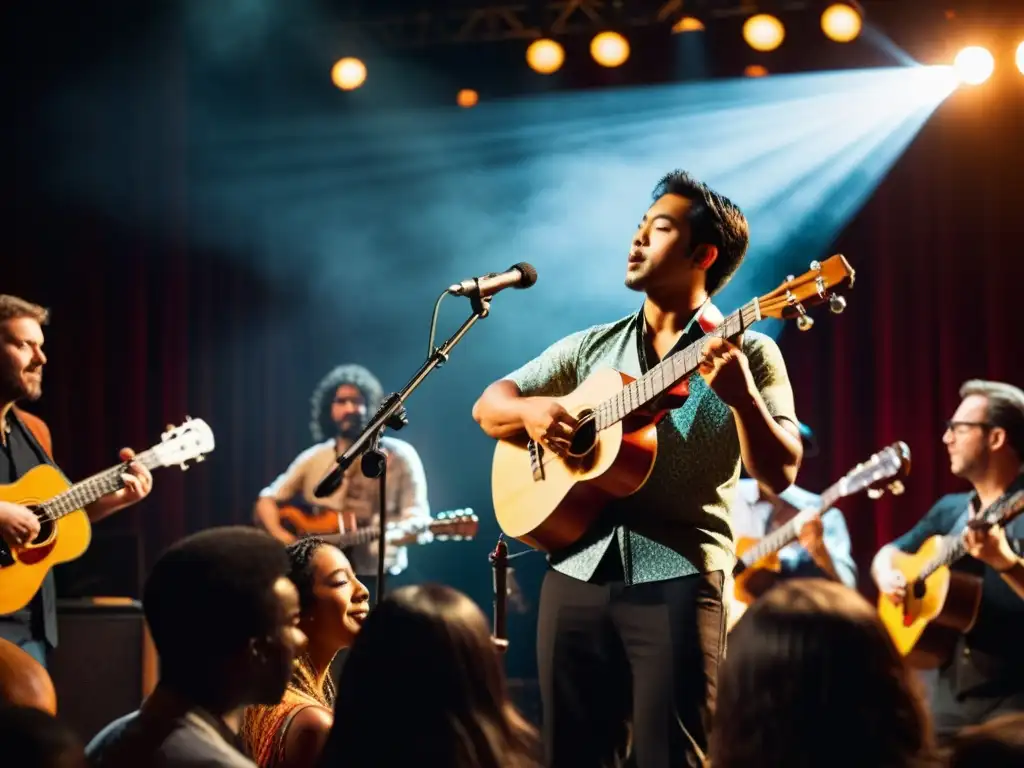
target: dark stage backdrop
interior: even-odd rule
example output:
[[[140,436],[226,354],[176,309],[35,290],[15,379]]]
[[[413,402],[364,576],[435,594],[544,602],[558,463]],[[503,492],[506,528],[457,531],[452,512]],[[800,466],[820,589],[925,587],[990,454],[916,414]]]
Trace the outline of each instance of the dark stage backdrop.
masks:
[[[96,173],[121,175],[130,189],[115,220],[52,198],[39,181],[50,173],[42,119],[11,120],[6,126],[12,171],[5,185],[2,290],[52,307],[44,398],[32,408],[52,425],[57,458],[70,477],[84,477],[112,463],[120,446],[148,447],[164,426],[192,413],[212,423],[218,446],[209,461],[188,472],[161,470],[151,500],[98,526],[97,534],[139,541],[148,563],[167,543],[212,524],[248,523],[256,492],[309,443],[307,394],[328,366],[348,360],[366,362],[392,388],[400,386],[419,360],[391,356],[389,337],[375,335],[378,320],[402,299],[376,300],[381,283],[346,297],[353,306],[318,309],[293,283],[269,278],[233,255],[215,252],[194,240],[190,224],[187,64],[183,46],[168,45],[140,59],[139,69],[112,68],[115,78],[149,78],[157,87],[134,91],[134,102],[117,104],[119,158]],[[800,416],[819,433],[823,455],[807,461],[799,483],[817,491],[885,444],[902,438],[913,450],[913,469],[904,497],[844,502],[864,583],[873,551],[914,522],[940,494],[963,487],[949,476],[940,437],[963,379],[985,377],[1024,384],[1017,316],[1024,273],[1021,245],[1024,165],[1019,126],[1024,124],[1024,92],[1016,82],[956,94],[940,108],[836,245],[859,271],[846,313],[836,318],[820,311],[809,334],[786,328],[780,341],[792,373]],[[432,545],[403,580],[435,579],[455,584],[486,606],[491,598],[486,554],[497,532],[489,507],[489,444],[468,417],[472,399],[498,371],[476,369],[473,350],[498,349],[503,342],[484,322],[410,404],[413,423],[404,433],[424,455],[434,509],[473,506],[483,517],[477,543]],[[34,88],[58,84],[69,57],[52,61],[43,58],[18,81],[14,98],[26,117],[39,118]],[[531,670],[534,618],[530,612],[511,618],[515,668]],[[534,603],[543,566],[539,556],[519,561],[525,598]],[[90,567],[117,569],[131,547],[112,547]],[[425,321],[432,294],[407,299]],[[407,333],[426,336],[422,321]],[[502,311],[531,311],[521,302]]]

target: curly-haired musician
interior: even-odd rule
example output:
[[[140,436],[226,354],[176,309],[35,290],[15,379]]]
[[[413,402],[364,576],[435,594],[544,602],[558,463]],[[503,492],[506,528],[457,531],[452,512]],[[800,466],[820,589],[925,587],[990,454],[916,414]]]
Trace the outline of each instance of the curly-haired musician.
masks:
[[[256,522],[285,544],[311,530],[288,530],[282,522],[282,505],[298,500],[303,506],[321,508],[324,514],[337,515],[345,531],[373,524],[379,512],[379,480],[364,477],[359,461],[349,466],[337,491],[324,499],[317,499],[312,492],[337,459],[363,431],[369,417],[377,410],[383,396],[381,384],[366,368],[356,365],[342,365],[333,369],[318,384],[311,398],[311,432],[316,443],[298,455],[287,469],[272,483],[261,491],[254,510]],[[429,517],[426,479],[422,463],[415,449],[408,442],[383,436],[380,447],[387,457],[386,486],[387,518]],[[377,570],[376,544],[354,547],[349,556],[356,573],[371,582]],[[390,573],[397,574],[407,567],[408,560],[405,548],[390,548],[387,566]]]

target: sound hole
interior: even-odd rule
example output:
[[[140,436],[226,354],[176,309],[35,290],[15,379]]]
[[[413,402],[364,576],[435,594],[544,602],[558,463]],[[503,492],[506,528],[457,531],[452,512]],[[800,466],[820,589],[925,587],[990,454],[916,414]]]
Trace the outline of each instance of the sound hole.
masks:
[[[569,456],[573,458],[583,458],[592,452],[595,446],[597,438],[595,417],[592,411],[584,411],[578,416],[579,420],[569,448]]]
[[[54,531],[55,521],[44,519],[46,513],[44,509],[34,506],[28,507],[34,512],[39,519],[40,523],[40,531],[30,544],[37,545],[45,543],[52,537]]]

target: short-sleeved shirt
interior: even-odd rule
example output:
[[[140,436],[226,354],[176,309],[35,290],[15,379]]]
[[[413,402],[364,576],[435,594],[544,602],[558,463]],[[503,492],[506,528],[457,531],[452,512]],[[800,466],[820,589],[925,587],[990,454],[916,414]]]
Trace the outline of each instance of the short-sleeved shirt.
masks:
[[[952,675],[956,689],[963,693],[981,687],[982,691],[1013,692],[1024,691],[1024,600],[990,567],[966,554],[950,568],[982,577],[982,599],[977,620],[973,628],[961,640],[952,661],[940,674]],[[968,521],[970,510],[976,509],[979,503],[976,493],[962,493],[942,496],[912,529],[892,543],[896,548],[909,553],[916,552],[927,539],[936,535],[962,534]],[[1005,526],[1008,541],[1018,555],[1024,555],[1024,516],[1019,516]],[[1020,475],[1007,493],[1024,488],[1024,475]]]
[[[280,476],[260,492],[260,496],[284,503],[300,496],[308,505],[317,505],[352,513],[360,526],[374,525],[379,517],[379,479],[365,477],[358,461],[352,463],[346,470],[340,487],[328,497],[321,499],[314,495],[315,488],[336,462],[338,454],[335,439],[330,439],[302,451]],[[430,511],[427,496],[427,486],[423,464],[415,449],[405,441],[386,436],[381,438],[381,447],[387,459],[386,484],[386,516],[390,519],[414,517],[429,517]],[[351,559],[355,572],[360,575],[376,574],[377,564],[376,545],[365,545],[353,548]],[[397,572],[407,567],[407,555],[403,548],[396,552],[398,559],[392,570]]]
[[[626,584],[650,582],[717,570],[730,572],[736,562],[729,509],[733,503],[740,471],[740,445],[733,414],[696,371],[689,376],[689,395],[680,408],[671,410],[657,426],[658,454],[650,477],[635,494],[613,501],[580,541],[562,551],[549,553],[553,569],[580,580],[590,580],[613,539],[617,539]],[[505,377],[516,384],[523,396],[565,396],[595,372],[608,367],[637,378],[656,362],[649,351],[643,310],[616,321],[577,332],[555,343],[535,359]],[[746,330],[742,347],[756,386],[771,416],[796,421],[792,390],[782,355],[774,341],[763,334]],[[684,348],[704,335],[699,323],[693,322],[670,353]]]
[[[246,755],[242,743],[211,715],[201,708],[180,705],[158,687],[142,708],[110,723],[93,738],[86,748],[86,757],[91,768],[214,768],[256,768],[256,764]]]
[[[793,484],[779,495],[781,505],[762,497],[757,481],[747,478],[740,480],[735,503],[732,508],[733,533],[738,537],[762,538],[779,526],[789,521],[794,513],[807,509],[816,509],[820,507],[822,497]],[[857,589],[857,569],[852,554],[851,540],[842,512],[835,506],[821,513],[824,543],[840,581],[852,589]],[[798,542],[792,542],[778,552],[782,576],[786,578],[832,578],[824,573],[811,556]]]

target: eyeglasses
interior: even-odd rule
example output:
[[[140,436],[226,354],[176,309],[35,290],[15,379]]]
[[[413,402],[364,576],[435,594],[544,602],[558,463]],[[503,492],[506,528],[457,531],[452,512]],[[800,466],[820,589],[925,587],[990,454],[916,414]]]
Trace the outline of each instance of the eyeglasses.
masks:
[[[945,430],[957,433],[961,433],[972,427],[987,429],[992,429],[995,425],[989,422],[965,421],[947,420],[945,423]]]

